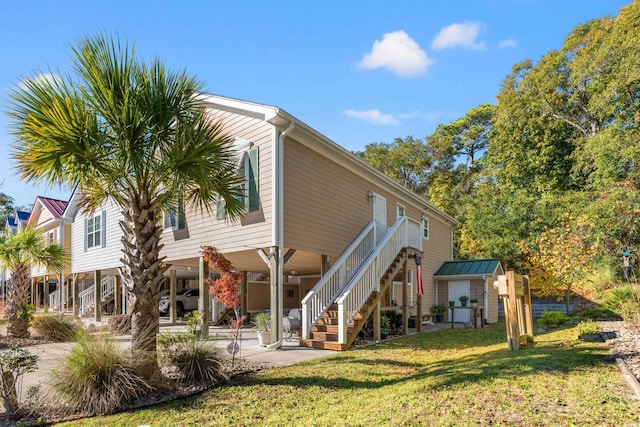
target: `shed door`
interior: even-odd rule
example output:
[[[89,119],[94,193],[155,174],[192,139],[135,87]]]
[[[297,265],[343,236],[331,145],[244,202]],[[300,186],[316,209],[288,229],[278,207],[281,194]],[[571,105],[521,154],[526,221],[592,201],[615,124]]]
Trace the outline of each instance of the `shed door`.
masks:
[[[460,296],[465,295],[469,298],[470,292],[470,280],[463,280],[461,281],[449,281],[448,289],[449,297],[448,299],[451,301],[455,301],[455,305],[458,306],[461,304],[458,299]],[[457,322],[470,322],[470,310],[466,309],[456,309],[454,319]],[[451,320],[449,316],[449,321]],[[449,314],[450,316],[450,309]]]
[[[382,237],[386,234],[386,199],[380,195],[373,193],[373,220],[376,225],[376,244],[381,241]]]

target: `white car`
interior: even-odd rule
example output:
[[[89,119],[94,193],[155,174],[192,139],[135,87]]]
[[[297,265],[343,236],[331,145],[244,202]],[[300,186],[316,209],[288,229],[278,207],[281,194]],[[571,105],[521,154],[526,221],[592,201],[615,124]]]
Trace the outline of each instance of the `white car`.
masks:
[[[199,289],[181,289],[176,294],[176,316],[181,317],[185,311],[190,311],[197,310],[198,308]],[[169,314],[170,302],[170,296],[165,294],[159,301],[159,311],[161,316],[166,316]]]

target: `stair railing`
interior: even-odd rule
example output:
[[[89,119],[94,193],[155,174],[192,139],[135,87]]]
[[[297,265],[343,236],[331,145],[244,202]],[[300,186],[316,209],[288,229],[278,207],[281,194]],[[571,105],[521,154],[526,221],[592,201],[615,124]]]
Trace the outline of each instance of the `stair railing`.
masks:
[[[78,296],[80,302],[79,307],[79,311],[80,317],[95,308],[95,285],[91,285],[79,293]],[[116,292],[115,291],[115,276],[107,276],[101,279],[100,288],[100,296],[102,302]]]
[[[373,222],[368,225],[344,252],[302,301],[302,330],[301,334],[303,339],[309,339],[311,329],[322,315],[331,305],[349,282],[352,277],[370,255],[375,247],[376,226]]]
[[[420,235],[419,223],[403,216],[392,226],[363,266],[353,278],[337,300],[338,310],[338,342],[342,344],[347,343],[347,333],[348,327],[373,291],[380,291],[380,281],[397,256],[403,248],[412,247],[417,250],[422,250],[422,239],[418,239],[414,236]]]
[[[59,308],[60,300],[60,290],[56,290],[54,291],[49,293],[49,308],[53,310],[57,310]]]

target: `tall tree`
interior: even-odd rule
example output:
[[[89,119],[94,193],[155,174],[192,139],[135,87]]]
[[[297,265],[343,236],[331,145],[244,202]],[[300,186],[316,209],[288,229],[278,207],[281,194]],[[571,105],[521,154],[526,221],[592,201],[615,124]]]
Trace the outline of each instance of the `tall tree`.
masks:
[[[58,272],[63,270],[67,258],[62,247],[57,244],[47,244],[41,232],[33,228],[29,227],[14,235],[8,236],[0,235],[0,262],[12,273],[7,285],[7,299],[8,309],[7,314],[9,335],[20,337],[28,336],[30,310],[28,306],[28,298],[31,279],[31,266],[36,265],[43,265]]]
[[[223,132],[222,126],[208,116],[201,98],[202,84],[185,71],[171,71],[157,58],[149,63],[135,57],[135,47],[105,35],[83,37],[72,50],[75,78],[68,74],[60,74],[54,78],[29,78],[13,91],[9,114],[12,119],[13,133],[17,139],[13,152],[20,177],[29,182],[76,186],[85,196],[81,207],[90,212],[109,199],[121,207],[122,250],[121,274],[127,292],[132,302],[132,349],[155,353],[158,316],[159,285],[167,268],[161,255],[162,210],[176,210],[179,203],[206,210],[223,200],[228,219],[238,218],[244,212],[238,178],[230,149],[231,138]]]
[[[393,143],[376,143],[368,144],[363,152],[356,152],[355,155],[407,188],[417,193],[422,194],[426,191],[426,183],[431,161],[427,148],[422,140],[409,136],[403,139],[401,138],[395,138]]]

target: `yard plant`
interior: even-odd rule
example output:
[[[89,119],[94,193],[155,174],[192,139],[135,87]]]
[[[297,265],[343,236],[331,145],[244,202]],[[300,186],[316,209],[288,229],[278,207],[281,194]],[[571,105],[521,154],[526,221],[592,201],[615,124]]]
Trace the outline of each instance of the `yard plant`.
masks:
[[[456,329],[407,336],[287,367],[269,369],[243,377],[198,396],[155,407],[104,417],[65,424],[74,426],[189,425],[217,426],[242,425],[386,426],[393,425],[436,425],[451,426],[506,425],[512,426],[629,425],[640,422],[640,401],[634,397],[603,344],[578,341],[576,328],[561,328],[536,336],[536,343],[515,351],[507,351],[504,322],[478,330]]]
[[[12,122],[12,131],[17,140],[12,149],[19,178],[33,183],[60,184],[75,188],[84,196],[80,207],[91,214],[109,200],[120,208],[122,236],[122,265],[120,272],[131,306],[132,347],[155,355],[161,280],[168,267],[160,256],[163,212],[172,212],[179,216],[184,214],[187,207],[211,209],[218,204],[230,220],[239,218],[243,211],[242,194],[231,149],[232,138],[223,132],[222,125],[208,115],[202,97],[203,85],[186,71],[171,71],[158,59],[147,62],[136,56],[135,48],[127,43],[103,34],[83,37],[72,49],[73,74],[64,72],[46,76],[39,75],[25,79],[12,91],[9,112]]]

